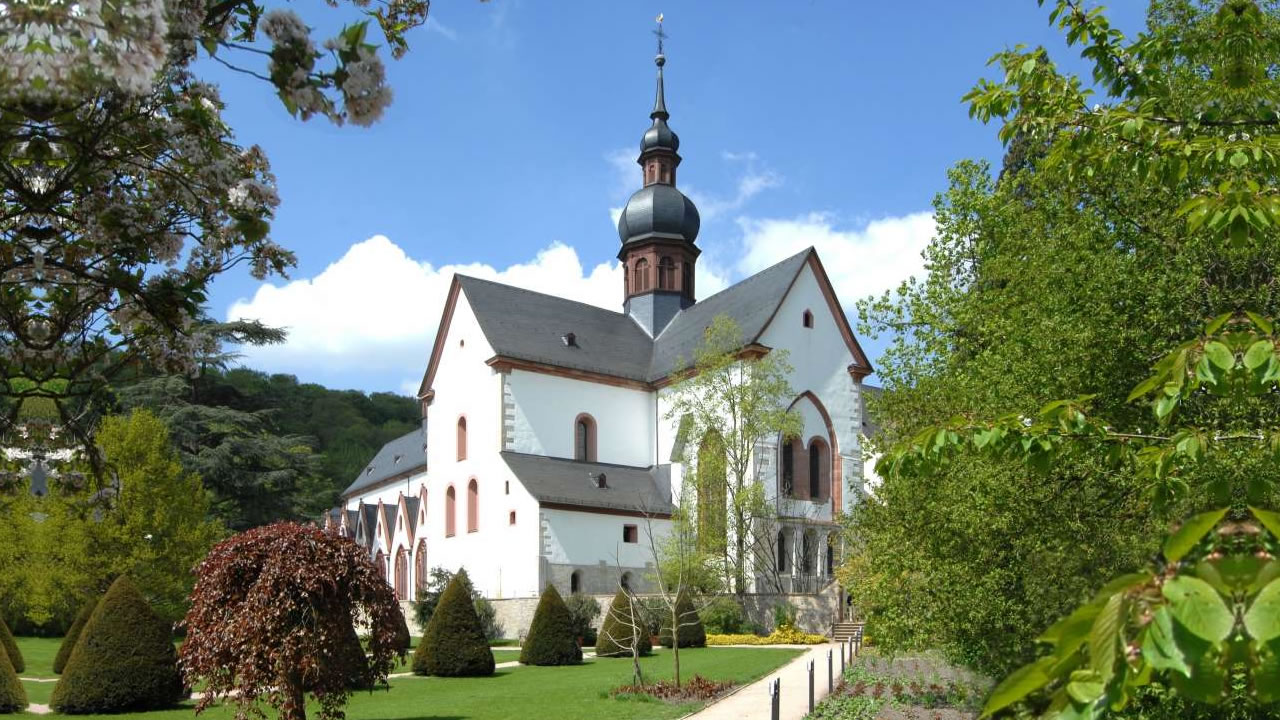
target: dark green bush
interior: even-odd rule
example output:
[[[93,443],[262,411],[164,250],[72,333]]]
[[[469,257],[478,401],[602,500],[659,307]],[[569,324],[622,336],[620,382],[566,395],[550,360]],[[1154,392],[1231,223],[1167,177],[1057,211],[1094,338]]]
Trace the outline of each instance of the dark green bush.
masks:
[[[679,647],[706,647],[706,632],[691,599],[687,593],[680,593],[676,600],[676,609],[679,620],[679,627],[676,635],[679,640]],[[659,640],[661,645],[668,648],[672,647],[673,641],[671,624],[672,620],[670,609],[663,609],[663,620],[659,634]]]
[[[0,714],[4,714],[21,712],[27,705],[26,694],[17,674],[5,652],[0,652]]]
[[[722,596],[713,600],[701,609],[700,616],[706,633],[717,634],[736,634],[747,633],[751,629],[747,623],[746,614],[742,607],[734,598]]]
[[[582,653],[574,631],[573,618],[560,595],[553,585],[548,584],[543,592],[521,650],[520,663],[543,666],[576,664],[582,662]]]
[[[430,570],[428,583],[419,589],[416,599],[410,604],[419,628],[426,628],[442,594],[454,577],[454,573],[439,567]],[[496,621],[496,608],[477,591],[472,588],[472,598],[476,612],[479,617],[487,639],[492,642],[502,637],[502,628]]]
[[[83,605],[67,632],[60,646],[54,661],[53,670],[54,674],[61,674],[79,638],[84,626],[98,604],[98,598],[94,597]]]
[[[455,575],[441,596],[424,631],[422,639],[414,654],[413,669],[414,674],[453,677],[492,675],[495,665],[494,658],[472,599],[472,588],[463,569]]]
[[[600,604],[594,597],[578,593],[574,593],[565,599],[565,604],[571,616],[575,637],[581,639],[583,646],[594,646],[597,640],[595,621],[600,616],[601,610]]]
[[[22,655],[9,628],[5,623],[3,619],[0,619],[0,647],[5,653],[14,669],[17,673],[21,673],[25,671],[25,663]]]
[[[85,625],[52,695],[50,705],[61,712],[70,714],[122,712],[163,708],[174,704],[186,695],[178,669],[170,626],[159,618],[130,580],[122,576],[114,582],[100,601]]]
[[[365,649],[353,625],[348,625],[348,629],[342,649],[341,656],[334,659],[343,666],[343,673],[347,679],[347,688],[354,690],[364,690],[373,687],[373,679]]]
[[[632,655],[632,644],[638,645],[639,655],[647,655],[652,651],[652,647],[648,628],[639,601],[633,615],[631,599],[624,590],[619,590],[613,599],[603,621],[596,645],[596,653],[598,657],[628,657]]]

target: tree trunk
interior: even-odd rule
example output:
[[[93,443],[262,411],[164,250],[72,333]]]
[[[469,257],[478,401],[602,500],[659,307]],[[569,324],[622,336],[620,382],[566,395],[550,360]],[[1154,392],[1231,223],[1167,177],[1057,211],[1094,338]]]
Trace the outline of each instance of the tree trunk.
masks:
[[[672,608],[672,646],[674,670],[674,682],[677,689],[681,688],[680,660],[679,655],[679,637],[680,621],[678,609],[678,603],[673,603]]]
[[[305,694],[299,674],[295,671],[289,671],[281,679],[281,687],[286,700],[280,710],[280,720],[306,720],[305,709]]]

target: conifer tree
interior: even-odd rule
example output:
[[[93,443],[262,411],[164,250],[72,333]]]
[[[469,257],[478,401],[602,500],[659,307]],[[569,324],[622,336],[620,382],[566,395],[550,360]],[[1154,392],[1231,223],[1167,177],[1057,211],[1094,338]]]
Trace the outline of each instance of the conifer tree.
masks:
[[[624,657],[633,655],[633,644],[638,655],[648,655],[653,648],[644,621],[634,613],[631,598],[626,591],[620,589],[612,601],[601,626],[596,647],[596,656],[601,657]]]
[[[15,670],[9,660],[7,653],[0,651],[0,714],[5,714],[21,712],[28,705],[26,694]]]
[[[122,575],[109,588],[84,626],[51,697],[50,705],[62,713],[73,714],[121,712],[164,708],[177,702],[186,694],[179,671],[170,625],[158,617],[130,579]]]
[[[62,673],[82,631],[89,618],[97,606],[99,598],[94,597],[83,605],[66,634],[54,660],[53,671],[56,675]]]
[[[678,629],[674,635],[679,639],[679,647],[683,648],[692,647],[704,647],[706,643],[706,633],[696,609],[688,593],[680,593],[676,600],[676,614],[679,618]],[[673,643],[672,620],[668,612],[663,612],[659,637],[660,644],[664,647],[671,648]]]
[[[0,648],[6,653],[11,664],[16,672],[20,673],[25,671],[25,663],[22,655],[9,628],[2,618],[0,621]]]
[[[520,662],[529,665],[564,665],[581,663],[582,653],[574,633],[573,619],[566,605],[554,585],[548,583],[542,594],[521,651]]]
[[[441,596],[414,654],[413,669],[414,674],[453,677],[485,676],[493,674],[495,661],[482,625],[471,598],[471,586],[465,570],[459,570]]]

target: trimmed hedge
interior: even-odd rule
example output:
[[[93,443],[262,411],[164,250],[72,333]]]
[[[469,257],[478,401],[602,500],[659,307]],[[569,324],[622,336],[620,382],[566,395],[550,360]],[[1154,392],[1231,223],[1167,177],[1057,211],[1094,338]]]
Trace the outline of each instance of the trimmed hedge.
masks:
[[[25,671],[25,664],[24,659],[7,624],[0,618],[0,650],[3,650],[7,656],[13,668],[17,673],[21,673]]]
[[[465,570],[460,570],[453,578],[442,594],[414,654],[413,669],[414,674],[450,677],[468,677],[493,675],[495,661],[481,621],[472,600],[470,583]]]
[[[563,599],[553,585],[549,583],[543,592],[521,649],[520,662],[529,665],[546,666],[579,664],[582,660],[582,652],[577,642],[573,619]]]
[[[0,714],[5,714],[21,712],[28,704],[25,691],[13,666],[6,652],[0,652]]]
[[[52,694],[50,705],[60,712],[69,714],[108,713],[165,708],[176,703],[187,694],[179,672],[171,630],[168,624],[158,617],[132,582],[124,575],[112,584],[87,621]]]
[[[68,630],[59,648],[53,664],[53,673],[62,674],[69,658],[79,638],[84,626],[98,604],[98,598],[94,597],[93,599],[85,603],[76,616],[72,624]]]
[[[631,601],[625,591],[619,590],[613,599],[607,611],[598,636],[595,653],[599,657],[630,657],[632,653],[631,646],[633,642],[638,644],[639,655],[648,655],[652,650],[651,642],[644,619],[633,616]],[[642,608],[635,608],[643,613]]]
[[[676,600],[676,609],[679,619],[679,626],[677,634],[680,648],[693,647],[705,647],[707,643],[707,636],[699,616],[689,596],[685,593],[680,593]],[[671,621],[671,614],[669,610],[665,610],[662,614],[659,636],[660,643],[663,647],[671,648],[673,644]]]

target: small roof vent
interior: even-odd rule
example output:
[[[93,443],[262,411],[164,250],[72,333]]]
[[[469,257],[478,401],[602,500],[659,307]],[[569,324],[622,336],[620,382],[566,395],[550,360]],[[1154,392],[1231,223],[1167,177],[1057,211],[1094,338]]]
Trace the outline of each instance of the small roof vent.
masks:
[[[569,332],[562,335],[562,341],[566,347],[578,347],[576,340],[576,336],[574,332]]]
[[[607,477],[605,473],[599,473],[594,476],[595,486],[600,489],[607,488]]]

